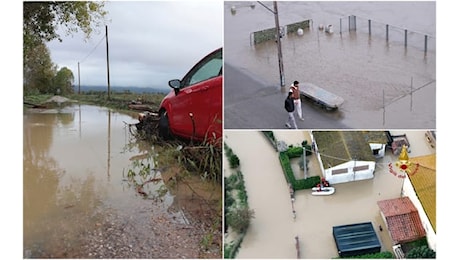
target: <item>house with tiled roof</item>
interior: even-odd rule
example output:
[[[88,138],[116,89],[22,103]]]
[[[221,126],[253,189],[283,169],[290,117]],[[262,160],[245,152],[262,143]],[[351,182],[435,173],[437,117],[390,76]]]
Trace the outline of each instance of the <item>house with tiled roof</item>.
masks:
[[[376,142],[376,135],[380,133],[383,139],[386,134],[382,131],[313,131],[310,132],[312,141],[312,149],[318,160],[324,177],[329,183],[334,184],[369,179],[373,178],[375,169],[376,161],[375,153],[369,143]],[[385,143],[384,139],[380,141]]]
[[[414,205],[409,197],[404,197],[400,198],[378,201],[377,203],[380,209],[381,214],[385,224],[386,225],[394,245],[415,241],[425,237],[426,233],[421,221],[418,210]]]
[[[432,250],[436,251],[436,154],[426,155],[427,156],[414,157],[410,159],[416,170],[412,173],[407,175],[403,184],[402,195],[409,197],[417,209],[419,213],[423,226],[426,232],[427,241],[429,246]]]

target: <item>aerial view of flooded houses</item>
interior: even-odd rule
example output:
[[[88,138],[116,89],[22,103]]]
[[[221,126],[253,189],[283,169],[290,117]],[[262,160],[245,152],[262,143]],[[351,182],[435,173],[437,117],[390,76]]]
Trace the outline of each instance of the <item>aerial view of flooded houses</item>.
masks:
[[[225,258],[290,258],[317,259],[346,258],[360,256],[364,258],[435,258],[436,243],[436,132],[415,130],[401,131],[320,131],[302,130],[244,131],[225,131],[226,160],[224,160],[225,188]]]

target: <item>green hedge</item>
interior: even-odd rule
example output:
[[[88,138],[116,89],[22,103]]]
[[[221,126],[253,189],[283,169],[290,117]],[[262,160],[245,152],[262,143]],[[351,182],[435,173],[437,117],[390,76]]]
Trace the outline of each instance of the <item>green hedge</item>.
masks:
[[[308,156],[312,154],[311,150],[311,146],[306,143],[306,141],[303,141],[301,147],[294,147],[290,146],[286,152],[285,150],[285,152],[290,159],[298,157],[301,157],[303,154],[303,147],[305,147],[306,152],[306,156]]]
[[[230,168],[232,169],[232,174],[228,177],[224,177],[224,189],[225,193],[224,208],[224,221],[225,231],[229,227],[231,227],[239,233],[239,237],[230,243],[225,242],[224,247],[224,258],[235,258],[250,222],[254,215],[254,211],[248,208],[248,198],[245,186],[244,177],[242,173],[239,169],[240,162],[239,158],[235,155],[230,147],[225,142],[224,144],[225,153],[230,164]]]
[[[294,191],[305,189],[310,189],[314,187],[320,183],[320,177],[316,176],[308,177],[307,179],[303,179],[297,180],[294,175],[291,165],[290,160],[291,158],[300,157],[301,154],[302,156],[303,150],[302,148],[303,147],[293,147],[284,152],[280,152],[279,155],[280,162],[287,182],[292,184]],[[299,148],[300,148],[300,156],[299,153]]]
[[[277,141],[273,133],[273,131],[261,131],[270,142],[276,151],[278,149],[277,146]]]
[[[224,148],[226,156],[230,164],[230,168],[233,169],[235,169],[239,167],[240,166],[240,162],[239,158],[235,155],[230,147],[224,142]]]
[[[356,256],[346,257],[348,259],[394,259],[394,257],[392,253],[388,251],[383,251],[385,252],[381,252],[372,254],[365,254]],[[339,259],[341,259],[341,257],[336,258]]]

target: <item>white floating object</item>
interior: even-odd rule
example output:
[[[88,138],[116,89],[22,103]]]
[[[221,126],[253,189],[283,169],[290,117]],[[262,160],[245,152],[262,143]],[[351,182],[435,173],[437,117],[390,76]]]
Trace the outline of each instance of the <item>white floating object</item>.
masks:
[[[300,27],[297,31],[297,35],[300,36],[302,36],[304,33],[303,29],[301,28]]]

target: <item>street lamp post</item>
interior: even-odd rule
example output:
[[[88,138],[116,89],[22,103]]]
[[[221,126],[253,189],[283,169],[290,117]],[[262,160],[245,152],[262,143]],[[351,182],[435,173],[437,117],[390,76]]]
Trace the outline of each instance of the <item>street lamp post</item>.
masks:
[[[261,2],[257,1],[258,3],[274,14],[275,20],[276,35],[277,39],[276,39],[278,51],[278,61],[279,65],[280,83],[281,89],[284,93],[285,89],[285,84],[284,69],[282,53],[281,36],[282,38],[279,23],[277,1],[273,1],[273,9],[275,10],[272,10]]]
[[[284,69],[282,53],[281,38],[280,31],[278,14],[277,1],[273,1],[274,9],[275,23],[277,35],[278,60],[279,66],[280,82],[281,90],[285,92],[285,86]]]
[[[269,11],[274,14],[275,19],[276,35],[277,39],[276,39],[278,55],[279,72],[280,76],[280,81],[281,91],[286,91],[285,84],[284,69],[282,52],[281,39],[282,35],[280,30],[278,12],[277,1],[273,1],[273,10],[258,0],[257,2]],[[231,9],[231,13],[234,15],[236,12],[236,7],[232,5]],[[255,5],[250,4],[251,8],[255,8]]]

